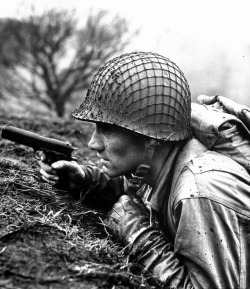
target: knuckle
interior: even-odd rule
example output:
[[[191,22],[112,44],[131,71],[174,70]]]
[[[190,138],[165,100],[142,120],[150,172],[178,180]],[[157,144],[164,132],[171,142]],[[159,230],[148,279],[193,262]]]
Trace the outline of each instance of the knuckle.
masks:
[[[121,203],[122,202],[126,202],[130,200],[130,197],[127,195],[122,195],[120,198]]]

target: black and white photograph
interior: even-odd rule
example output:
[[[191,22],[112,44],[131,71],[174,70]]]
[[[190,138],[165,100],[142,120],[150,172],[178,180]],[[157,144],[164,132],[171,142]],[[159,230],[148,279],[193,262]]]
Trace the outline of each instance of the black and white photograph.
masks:
[[[46,0],[7,0],[0,7],[0,289],[228,289],[250,289],[250,16],[250,2],[245,0]]]

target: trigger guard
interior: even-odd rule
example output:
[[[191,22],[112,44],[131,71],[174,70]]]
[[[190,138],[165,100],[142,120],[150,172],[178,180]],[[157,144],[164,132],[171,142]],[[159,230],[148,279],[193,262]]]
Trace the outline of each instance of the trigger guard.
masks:
[[[35,151],[34,154],[35,159],[37,159],[39,161],[45,161],[46,160],[46,156],[44,152],[40,151]]]

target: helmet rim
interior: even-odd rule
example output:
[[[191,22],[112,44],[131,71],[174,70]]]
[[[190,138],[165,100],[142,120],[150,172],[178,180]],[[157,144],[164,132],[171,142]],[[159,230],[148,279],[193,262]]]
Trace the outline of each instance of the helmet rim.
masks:
[[[176,141],[188,138],[191,134],[191,95],[187,81],[183,73],[176,64],[167,58],[158,54],[150,52],[132,52],[120,56],[110,60],[97,71],[88,89],[85,100],[72,114],[73,118],[84,121],[98,123],[105,123],[118,126],[141,135],[160,140],[169,141]]]

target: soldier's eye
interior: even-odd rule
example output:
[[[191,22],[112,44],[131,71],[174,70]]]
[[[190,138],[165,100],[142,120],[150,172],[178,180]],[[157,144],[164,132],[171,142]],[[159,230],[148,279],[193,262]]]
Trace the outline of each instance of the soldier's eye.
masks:
[[[97,124],[97,129],[102,132],[105,133],[112,132],[113,130],[113,129],[112,125],[106,124]]]

